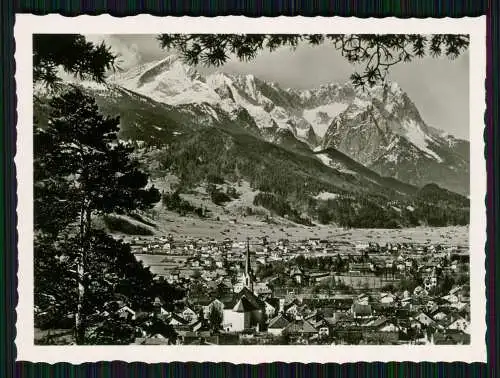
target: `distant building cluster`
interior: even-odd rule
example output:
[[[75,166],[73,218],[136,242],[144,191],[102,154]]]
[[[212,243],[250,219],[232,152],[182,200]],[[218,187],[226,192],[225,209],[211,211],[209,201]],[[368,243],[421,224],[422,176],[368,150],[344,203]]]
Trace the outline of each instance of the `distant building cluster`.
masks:
[[[135,238],[129,241],[134,253],[160,280],[185,290],[185,297],[173,305],[166,305],[168,298],[156,298],[154,305],[156,315],[175,330],[175,340],[160,334],[136,338],[136,343],[217,344],[468,344],[470,340],[469,256],[468,249],[455,246],[400,244],[349,243],[314,239],[299,241],[279,240],[272,242],[265,238],[257,241],[209,240],[175,241],[172,236],[158,238]],[[135,311],[124,304],[119,310],[126,316],[137,316]]]

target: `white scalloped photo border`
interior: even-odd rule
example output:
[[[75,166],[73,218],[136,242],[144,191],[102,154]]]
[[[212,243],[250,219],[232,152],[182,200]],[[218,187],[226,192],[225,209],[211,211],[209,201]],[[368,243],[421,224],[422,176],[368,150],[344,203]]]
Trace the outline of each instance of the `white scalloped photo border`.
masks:
[[[63,362],[78,363],[117,360],[129,362],[204,362],[261,363],[278,361],[310,363],[375,361],[486,362],[486,296],[485,292],[486,194],[486,165],[484,155],[484,129],[486,58],[486,18],[400,19],[395,18],[369,19],[330,17],[305,17],[249,18],[241,16],[213,17],[158,17],[147,15],[117,18],[108,15],[68,17],[57,15],[40,16],[19,14],[14,27],[18,124],[17,122],[17,151],[15,162],[17,171],[18,259],[18,276],[17,335],[16,340],[17,360],[48,363]],[[32,71],[32,35],[38,33],[122,34],[195,33],[285,33],[316,34],[371,33],[412,34],[470,34],[469,90],[470,110],[470,218],[471,340],[471,345],[421,346],[412,345],[392,346],[380,345],[338,346],[184,346],[44,346],[34,345],[33,294],[33,162],[32,144],[33,96]]]

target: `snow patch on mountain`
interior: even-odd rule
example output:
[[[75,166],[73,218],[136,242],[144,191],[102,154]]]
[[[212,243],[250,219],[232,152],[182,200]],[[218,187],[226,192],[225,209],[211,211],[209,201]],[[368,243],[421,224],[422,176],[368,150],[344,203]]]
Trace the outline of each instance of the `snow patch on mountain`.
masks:
[[[202,104],[203,109],[207,112],[215,119],[218,121],[220,121],[219,117],[217,113],[211,106],[207,106],[206,104]]]
[[[357,173],[351,170],[347,169],[346,169],[344,165],[334,160],[327,155],[329,154],[320,153],[315,155],[320,159],[323,164],[338,171],[345,173],[351,174],[355,174]]]
[[[297,137],[304,139],[308,139],[307,138],[308,135],[309,129],[296,128],[296,133]]]
[[[250,96],[252,98],[256,100],[257,100],[256,89],[255,85],[254,76],[250,74],[247,74],[245,78],[246,82],[246,86],[247,92]]]
[[[214,88],[218,88],[223,87],[223,86],[232,84],[232,80],[226,75],[222,73],[218,72],[217,72],[206,77],[206,83],[211,86],[210,87]]]
[[[220,96],[204,82],[198,73],[175,56],[169,56],[161,61],[137,68],[127,73],[123,76],[119,76],[115,77],[116,82],[127,89],[131,90],[160,102],[172,105],[193,104],[209,103],[215,105],[221,101]]]
[[[347,109],[348,104],[344,103],[332,103],[323,105],[310,109],[305,109],[302,114],[302,116],[305,120],[311,124],[316,135],[322,138],[324,137],[327,131],[332,119]],[[324,116],[326,113],[327,117]]]
[[[322,192],[320,193],[314,197],[315,199],[320,200],[324,200],[324,201],[337,199],[340,196],[336,193],[326,192]]]
[[[370,100],[358,97],[356,97],[353,102],[353,105],[360,109],[364,109],[371,105],[372,103]]]
[[[432,140],[413,119],[409,119],[404,121],[403,126],[406,132],[405,135],[406,139],[419,149],[439,162],[443,162],[442,158],[428,147],[428,141]]]
[[[224,74],[217,73],[211,75],[206,78],[206,83],[215,92],[217,88],[225,87],[231,91],[232,99],[219,99],[221,107],[227,112],[232,113],[239,107],[246,109],[255,122],[260,129],[269,128],[277,126],[281,128],[292,129],[287,123],[289,115],[286,110],[278,106],[274,106],[270,112],[264,109],[265,106],[273,103],[261,94],[256,87],[255,79],[253,75],[246,75],[244,78],[244,93],[239,86],[241,83],[241,78],[233,79]]]
[[[324,164],[328,166],[332,166],[330,165],[334,162],[333,161],[327,154],[316,154],[316,155],[323,163]]]
[[[286,123],[286,122],[290,120],[290,115],[284,108],[277,106],[273,108],[269,114],[270,114],[272,118],[274,118],[279,124],[279,121],[282,121]]]
[[[276,123],[269,113],[264,110],[261,106],[255,105],[251,103],[244,98],[239,94],[237,89],[231,85],[231,89],[234,89],[233,92],[234,99],[236,103],[245,108],[255,121],[259,128],[267,128],[272,127],[276,125]]]

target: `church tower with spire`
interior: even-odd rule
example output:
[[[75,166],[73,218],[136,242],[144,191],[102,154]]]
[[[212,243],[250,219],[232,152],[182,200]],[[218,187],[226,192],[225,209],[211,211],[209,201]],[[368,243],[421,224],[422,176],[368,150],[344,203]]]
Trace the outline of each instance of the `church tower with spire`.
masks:
[[[244,281],[245,285],[249,290],[253,292],[253,274],[250,263],[250,249],[249,238],[247,238],[247,244],[246,257],[245,264]]]

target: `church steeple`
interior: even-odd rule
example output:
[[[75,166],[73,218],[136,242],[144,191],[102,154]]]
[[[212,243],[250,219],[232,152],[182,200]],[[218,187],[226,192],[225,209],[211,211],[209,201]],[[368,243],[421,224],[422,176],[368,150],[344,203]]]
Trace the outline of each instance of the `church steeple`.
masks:
[[[245,276],[245,286],[253,292],[253,281],[251,268],[250,261],[250,249],[249,238],[247,238],[247,248],[246,252],[245,269],[244,278]]]
[[[250,270],[250,251],[249,242],[249,238],[247,238],[247,248],[246,253],[245,270],[245,274],[249,274]]]

